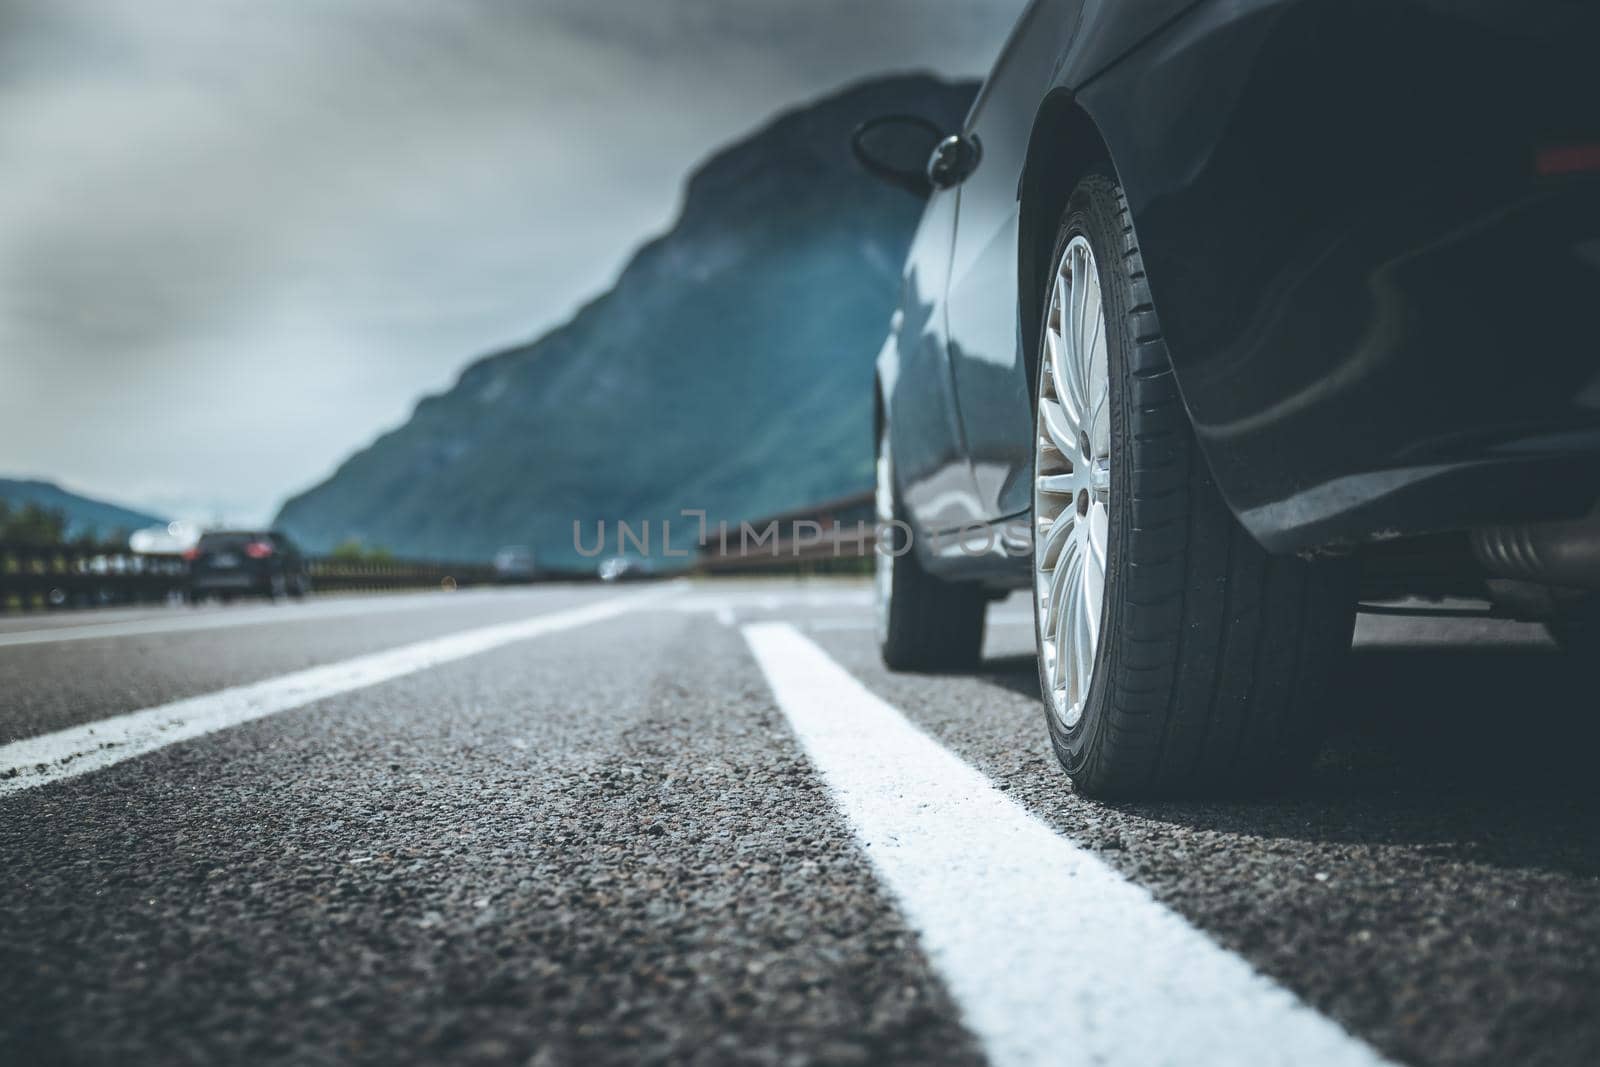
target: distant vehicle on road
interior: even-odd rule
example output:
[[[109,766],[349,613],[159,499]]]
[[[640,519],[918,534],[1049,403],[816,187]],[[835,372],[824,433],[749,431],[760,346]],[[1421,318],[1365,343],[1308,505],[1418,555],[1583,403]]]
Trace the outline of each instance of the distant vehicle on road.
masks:
[[[530,547],[522,545],[503,546],[493,557],[494,578],[497,583],[510,584],[532,582],[536,576],[535,557]]]
[[[239,595],[267,596],[274,600],[290,597],[301,598],[311,589],[303,555],[287,536],[275,531],[233,531],[208,531],[184,555],[189,562],[188,599],[193,603],[212,596],[228,601]]]
[[[1128,795],[1242,790],[1278,781],[1313,757],[1360,600],[1475,597],[1502,615],[1543,621],[1564,646],[1600,649],[1600,358],[1594,323],[1600,274],[1600,5],[1565,0],[1368,2],[1332,0],[1033,0],[958,130],[915,116],[883,115],[858,129],[853,149],[870,171],[929,198],[903,270],[901,300],[876,366],[877,519],[907,524],[914,549],[878,559],[879,644],[892,669],[947,670],[979,662],[987,599],[1011,589],[1031,589],[1046,722],[1058,759],[1081,793]]]
[[[597,572],[601,581],[614,582],[640,579],[647,576],[647,572],[642,563],[635,559],[623,556],[615,556],[602,561]]]

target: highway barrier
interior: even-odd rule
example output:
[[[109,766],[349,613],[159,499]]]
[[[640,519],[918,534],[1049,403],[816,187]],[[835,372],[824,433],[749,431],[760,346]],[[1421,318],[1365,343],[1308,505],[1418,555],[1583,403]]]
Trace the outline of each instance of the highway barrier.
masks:
[[[47,546],[0,544],[0,611],[30,611],[163,602],[183,597],[188,583],[188,562],[176,554],[136,553],[122,546],[86,544]],[[489,563],[447,563],[394,560],[352,560],[329,557],[307,557],[307,568],[313,592],[354,591],[383,591],[434,588],[453,588],[492,583],[496,577]]]

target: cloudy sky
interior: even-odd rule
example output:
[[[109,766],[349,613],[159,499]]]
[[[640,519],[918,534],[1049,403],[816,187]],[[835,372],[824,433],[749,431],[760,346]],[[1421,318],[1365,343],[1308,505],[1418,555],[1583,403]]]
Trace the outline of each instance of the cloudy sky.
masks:
[[[682,178],[703,155],[779,110],[871,73],[910,69],[981,75],[1002,42],[1023,0],[155,0],[0,0],[0,475],[46,476],[79,491],[195,520],[266,521],[284,496],[325,477],[344,456],[404,419],[419,396],[444,388],[475,355],[540,333],[608,284],[637,243],[671,222]]]

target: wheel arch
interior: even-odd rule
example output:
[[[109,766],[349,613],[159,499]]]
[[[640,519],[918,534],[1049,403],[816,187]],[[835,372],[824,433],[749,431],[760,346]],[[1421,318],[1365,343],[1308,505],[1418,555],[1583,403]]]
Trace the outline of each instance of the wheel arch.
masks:
[[[1058,222],[1072,191],[1082,177],[1099,165],[1115,167],[1109,149],[1094,120],[1069,90],[1061,88],[1047,95],[1036,114],[1018,187],[1018,299],[1019,333],[1031,395],[1037,381],[1039,352],[1039,325],[1044,308],[1043,293]]]

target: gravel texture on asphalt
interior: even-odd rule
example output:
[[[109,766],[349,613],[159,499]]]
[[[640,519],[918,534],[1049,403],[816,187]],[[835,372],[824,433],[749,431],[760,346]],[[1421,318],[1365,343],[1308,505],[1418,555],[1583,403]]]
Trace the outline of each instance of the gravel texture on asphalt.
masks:
[[[1531,627],[1497,622],[1364,618],[1335,702],[1339,715],[1326,750],[1307,779],[1287,794],[1245,801],[1105,804],[1077,797],[1058,768],[1046,736],[1030,622],[991,625],[983,671],[974,677],[890,674],[878,662],[870,631],[819,629],[811,636],[857,677],[1059,831],[1096,853],[1225,945],[1388,1055],[1411,1064],[1572,1065],[1600,1063],[1600,778],[1593,769],[1600,733],[1592,669],[1560,654]]]
[[[797,748],[737,633],[708,616],[652,611],[530,641],[170,748],[108,770],[6,798],[0,814],[0,1062],[504,1063],[976,1064],[981,1054]]]
[[[984,670],[969,676],[892,675],[879,666],[861,584],[733,582],[712,584],[666,606],[527,641],[194,740],[92,774],[0,798],[0,1063],[433,1063],[974,1064],[982,1059],[949,997],[803,757],[732,620],[791,619],[863,682],[1058,831],[1082,844],[1324,1013],[1398,1060],[1418,1064],[1600,1064],[1600,726],[1588,664],[1558,656],[1536,629],[1492,623],[1365,619],[1340,688],[1333,738],[1311,775],[1288,794],[1249,801],[1102,805],[1073,795],[1045,739],[1026,605],[996,605]],[[562,608],[617,591],[548,589],[441,601],[438,611],[386,611],[203,632],[0,648],[0,741],[430,637]]]

